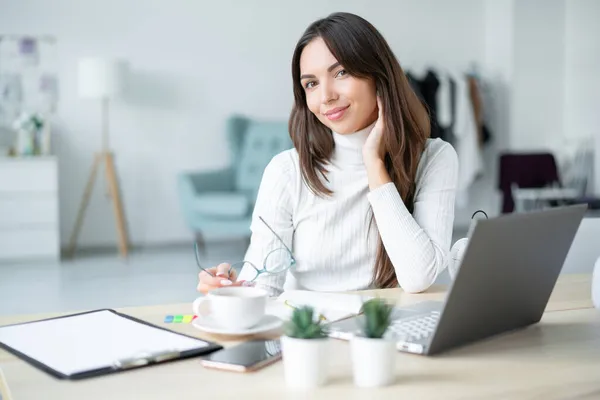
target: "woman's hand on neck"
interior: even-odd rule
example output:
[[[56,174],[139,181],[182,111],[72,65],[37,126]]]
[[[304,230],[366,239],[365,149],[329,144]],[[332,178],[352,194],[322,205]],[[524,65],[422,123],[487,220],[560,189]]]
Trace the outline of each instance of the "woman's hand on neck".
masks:
[[[378,113],[378,118],[375,124],[363,146],[362,150],[363,156],[363,161],[367,170],[368,181],[370,190],[374,190],[383,185],[392,181],[385,167],[384,159],[385,155],[385,149],[383,143],[383,134],[384,126],[383,109],[380,97],[377,97]]]

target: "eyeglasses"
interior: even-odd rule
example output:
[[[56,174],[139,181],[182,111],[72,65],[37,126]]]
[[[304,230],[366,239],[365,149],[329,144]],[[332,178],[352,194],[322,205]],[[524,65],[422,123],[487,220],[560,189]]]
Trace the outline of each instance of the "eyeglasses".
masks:
[[[276,232],[269,226],[263,218],[259,216],[259,218],[265,225],[275,236],[283,246],[270,251],[265,257],[263,263],[262,268],[257,267],[254,263],[245,260],[231,264],[231,268],[247,269],[247,274],[253,273],[245,280],[250,282],[254,281],[262,274],[277,274],[285,272],[294,265],[295,265],[296,261],[291,251]],[[212,273],[202,267],[199,258],[198,246],[196,242],[194,245],[197,265],[204,271],[214,277]]]

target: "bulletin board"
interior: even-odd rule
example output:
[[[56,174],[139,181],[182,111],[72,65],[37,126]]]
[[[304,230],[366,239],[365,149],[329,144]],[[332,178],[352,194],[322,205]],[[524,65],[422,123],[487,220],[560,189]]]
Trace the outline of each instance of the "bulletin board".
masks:
[[[51,36],[15,35],[0,35],[0,126],[9,127],[22,112],[33,113],[39,113],[47,116],[54,113],[57,104],[59,84],[58,79],[57,50],[56,39]]]

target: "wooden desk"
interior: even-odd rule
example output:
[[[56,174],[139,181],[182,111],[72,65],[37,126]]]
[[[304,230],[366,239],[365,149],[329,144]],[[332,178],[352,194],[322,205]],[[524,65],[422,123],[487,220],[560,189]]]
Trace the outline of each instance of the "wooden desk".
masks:
[[[527,399],[600,398],[600,312],[590,307],[590,275],[568,275],[561,278],[554,291],[546,313],[540,323],[523,330],[509,333],[432,357],[428,357],[397,353],[397,380],[393,386],[379,389],[357,389],[352,384],[349,348],[347,342],[332,340],[330,344],[331,378],[327,386],[308,394],[291,390],[285,386],[281,362],[254,373],[243,374],[205,369],[194,359],[75,382],[57,380],[5,352],[0,352],[0,366],[3,370],[15,400],[26,399],[197,399],[232,398],[245,399],[296,398],[329,399],[380,398],[443,399]],[[190,314],[190,304],[125,308],[118,310],[161,325],[165,314]],[[378,291],[379,294],[404,304],[429,299],[441,299],[445,295],[441,287],[433,287],[429,293],[411,295],[395,290]],[[204,335],[188,324],[168,324],[175,330],[220,342],[227,346],[236,342]],[[0,317],[0,324],[19,322],[48,316],[49,315]]]

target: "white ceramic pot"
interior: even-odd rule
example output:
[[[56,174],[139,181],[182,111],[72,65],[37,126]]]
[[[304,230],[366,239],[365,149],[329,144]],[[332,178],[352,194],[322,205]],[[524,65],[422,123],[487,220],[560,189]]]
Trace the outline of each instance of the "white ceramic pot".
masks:
[[[284,369],[285,380],[287,385],[294,388],[310,389],[324,385],[327,381],[328,377],[327,354],[328,338],[318,339],[299,339],[286,336],[281,336],[282,352],[282,358]]]
[[[600,258],[598,258],[596,262],[595,262],[592,281],[592,300],[595,308],[600,310]]]
[[[397,354],[396,346],[394,341],[386,339],[375,339],[358,336],[354,336],[351,340],[351,350],[354,384],[358,387],[374,387],[390,385],[393,382],[395,374],[395,362]]]

